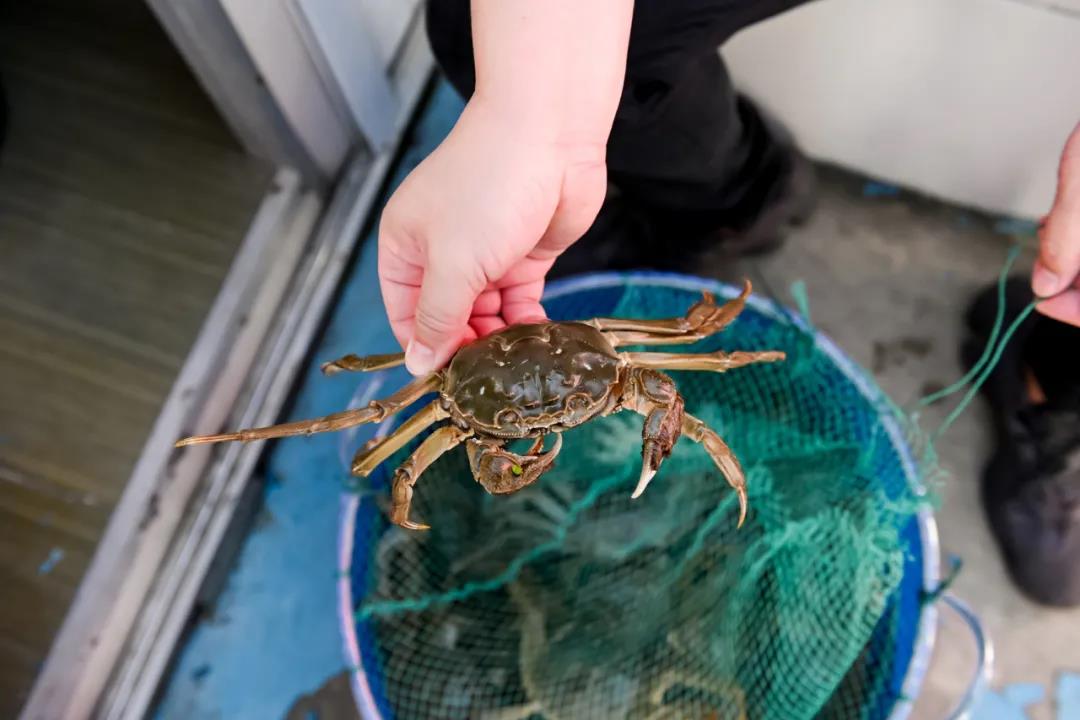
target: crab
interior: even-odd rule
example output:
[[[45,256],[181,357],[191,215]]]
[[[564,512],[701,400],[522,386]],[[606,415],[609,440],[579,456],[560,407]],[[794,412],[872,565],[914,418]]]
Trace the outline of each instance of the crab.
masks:
[[[443,369],[415,379],[391,395],[358,408],[315,419],[180,440],[177,446],[234,441],[244,442],[333,431],[381,421],[434,392],[438,395],[384,439],[371,441],[359,450],[351,465],[351,474],[362,478],[427,429],[444,420],[395,471],[391,488],[390,521],[411,531],[430,528],[409,518],[414,488],[423,472],[439,457],[464,443],[473,477],[489,494],[502,495],[521,491],[550,470],[562,446],[562,433],[596,418],[627,410],[644,416],[641,475],[631,497],[640,497],[681,435],[701,444],[739,498],[739,527],[747,517],[746,477],[735,454],[717,433],[684,409],[684,401],[666,370],[727,371],[755,363],[784,361],[783,351],[687,353],[618,351],[620,347],[691,344],[723,330],[741,313],[752,288],[747,279],[740,295],[720,306],[708,292],[681,317],[662,319],[595,318],[590,320],[513,325],[462,346]],[[324,374],[372,371],[403,365],[404,353],[360,357],[352,354],[322,365]],[[521,439],[533,439],[532,447],[522,455],[507,448]],[[551,449],[544,448],[548,435],[555,436]]]

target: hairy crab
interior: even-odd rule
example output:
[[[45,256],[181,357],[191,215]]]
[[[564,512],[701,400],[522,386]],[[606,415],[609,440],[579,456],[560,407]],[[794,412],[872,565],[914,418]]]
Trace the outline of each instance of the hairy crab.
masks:
[[[408,518],[413,489],[420,475],[440,456],[464,442],[474,478],[491,494],[511,494],[534,482],[551,467],[561,447],[561,433],[598,417],[629,409],[644,416],[641,476],[632,497],[640,496],[681,435],[702,444],[740,499],[740,527],[747,511],[745,476],[735,455],[718,434],[688,412],[673,380],[663,370],[694,370],[723,372],[753,363],[783,361],[785,354],[776,351],[688,354],[665,352],[618,352],[619,347],[689,344],[724,330],[743,309],[752,287],[747,280],[740,295],[720,307],[708,292],[683,317],[647,320],[600,318],[577,322],[551,322],[511,326],[461,347],[443,370],[416,379],[386,398],[372,401],[368,406],[315,419],[180,440],[177,446],[228,441],[249,441],[338,430],[366,423],[379,422],[434,391],[439,395],[381,441],[374,441],[361,449],[352,462],[352,474],[363,477],[430,426],[445,419],[450,423],[435,429],[397,469],[392,484],[391,522],[409,529],[428,529]],[[322,365],[323,372],[368,371],[402,365],[405,356],[397,354],[360,357],[353,354]],[[509,451],[507,444],[525,438],[536,440],[524,455]],[[552,449],[544,451],[545,437],[554,433]]]

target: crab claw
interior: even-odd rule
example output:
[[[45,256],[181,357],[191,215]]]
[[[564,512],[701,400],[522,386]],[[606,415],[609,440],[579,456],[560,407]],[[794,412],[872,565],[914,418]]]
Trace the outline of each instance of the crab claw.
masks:
[[[562,436],[556,433],[554,446],[548,452],[521,455],[506,450],[497,444],[474,439],[469,441],[467,448],[471,468],[477,481],[491,494],[509,494],[535,482],[542,474],[551,468],[562,446]],[[532,450],[542,448],[542,441],[534,444]]]
[[[656,474],[657,470],[646,465],[643,465],[641,474],[637,485],[631,496],[632,499],[637,499],[645,490],[648,485]]]
[[[658,471],[660,465],[666,455],[670,452],[670,447],[675,443],[669,436],[660,438],[647,438],[643,441],[642,458],[642,468],[637,485],[630,498],[635,499],[641,496]]]
[[[430,526],[425,524],[419,523],[406,519],[398,524],[402,527],[410,530],[423,531],[430,530]]]

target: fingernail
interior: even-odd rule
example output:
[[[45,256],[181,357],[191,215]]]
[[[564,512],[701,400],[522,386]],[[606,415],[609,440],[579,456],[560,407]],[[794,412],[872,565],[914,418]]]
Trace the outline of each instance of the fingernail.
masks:
[[[1060,281],[1057,275],[1053,272],[1040,264],[1035,269],[1033,277],[1033,290],[1036,296],[1041,297],[1048,297],[1057,293],[1060,289]]]
[[[428,374],[434,370],[434,353],[432,349],[414,340],[410,340],[406,349],[405,358],[405,362],[407,370],[414,375],[418,376]]]

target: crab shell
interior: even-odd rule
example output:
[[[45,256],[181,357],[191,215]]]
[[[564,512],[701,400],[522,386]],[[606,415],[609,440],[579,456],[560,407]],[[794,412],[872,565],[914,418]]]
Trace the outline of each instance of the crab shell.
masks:
[[[447,369],[441,395],[446,409],[455,423],[479,434],[506,439],[531,438],[575,427],[609,410],[618,396],[622,363],[615,349],[602,332],[584,323],[546,323],[513,326],[463,347],[456,355]]]

